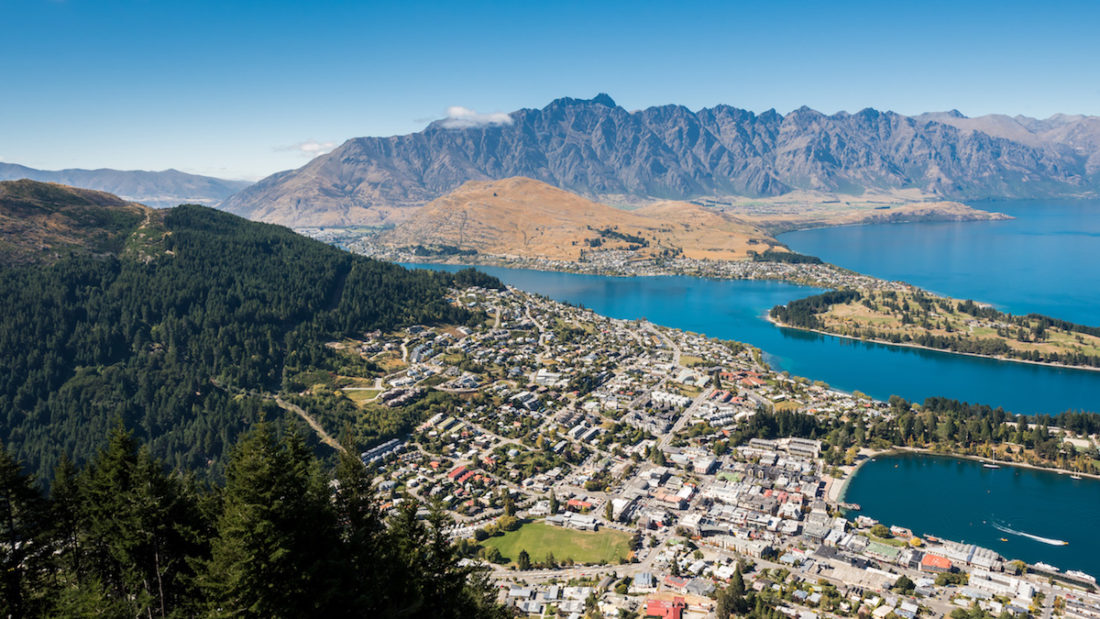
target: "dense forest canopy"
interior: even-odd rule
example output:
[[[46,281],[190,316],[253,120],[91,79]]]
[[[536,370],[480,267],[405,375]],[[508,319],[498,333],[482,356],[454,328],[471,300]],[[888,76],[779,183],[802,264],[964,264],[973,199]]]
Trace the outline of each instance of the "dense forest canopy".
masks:
[[[473,319],[470,313],[449,303],[444,296],[449,286],[501,286],[498,280],[472,271],[450,274],[415,271],[354,255],[298,235],[283,227],[256,223],[204,207],[186,205],[152,213],[144,222],[136,221],[124,247],[111,254],[70,253],[48,264],[9,266],[0,269],[0,439],[39,479],[48,480],[63,453],[80,462],[86,461],[119,418],[173,468],[218,476],[228,449],[239,432],[256,420],[283,416],[269,401],[246,394],[279,391],[287,374],[324,363],[326,341],[371,330],[437,322],[463,323]]]

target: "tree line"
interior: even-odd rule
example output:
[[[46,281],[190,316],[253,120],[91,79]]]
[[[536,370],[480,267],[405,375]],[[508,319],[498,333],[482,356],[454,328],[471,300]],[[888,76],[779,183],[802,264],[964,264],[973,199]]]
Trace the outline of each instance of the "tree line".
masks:
[[[792,301],[786,304],[773,307],[770,311],[771,318],[785,325],[808,329],[821,329],[824,325],[816,315],[827,312],[834,305],[844,304],[861,298],[861,293],[856,290],[835,290]]]
[[[1011,414],[1003,409],[939,397],[928,397],[919,407],[897,396],[891,396],[889,415],[869,416],[851,415],[842,419],[789,411],[760,411],[729,432],[729,445],[743,445],[753,438],[772,439],[786,437],[796,437],[822,440],[824,458],[828,464],[842,464],[847,450],[862,447],[886,448],[896,446],[931,448],[958,454],[991,455],[993,447],[1012,447],[1019,459],[1027,459],[1019,450],[1031,450],[1038,464],[1046,464],[1087,473],[1100,473],[1093,453],[1079,452],[1073,445],[1065,442],[1055,428],[1081,435],[1100,433],[1100,413],[1068,411],[1055,415],[1024,416]]]

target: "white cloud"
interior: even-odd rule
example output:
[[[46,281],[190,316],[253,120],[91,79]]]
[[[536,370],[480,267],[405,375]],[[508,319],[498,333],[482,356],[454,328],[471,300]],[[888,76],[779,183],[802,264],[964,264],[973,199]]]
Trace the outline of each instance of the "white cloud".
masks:
[[[471,109],[459,106],[447,107],[446,116],[441,122],[442,126],[446,128],[468,128],[495,125],[512,125],[512,119],[507,113],[480,113]]]
[[[311,139],[288,146],[280,147],[275,150],[282,151],[294,151],[304,156],[313,157],[330,152],[338,145],[334,142],[321,142]]]

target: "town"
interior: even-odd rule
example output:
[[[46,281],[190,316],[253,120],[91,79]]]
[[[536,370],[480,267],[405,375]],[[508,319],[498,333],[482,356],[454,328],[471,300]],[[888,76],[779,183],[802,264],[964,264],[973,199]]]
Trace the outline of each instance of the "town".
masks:
[[[785,262],[772,259],[764,261],[740,261],[694,259],[681,256],[663,257],[641,256],[638,252],[626,250],[591,250],[584,252],[579,260],[560,260],[542,257],[484,254],[474,252],[442,253],[435,251],[418,252],[405,248],[394,248],[376,242],[376,230],[360,228],[299,228],[299,233],[370,257],[400,263],[444,263],[617,276],[642,276],[679,275],[723,279],[750,279],[779,280],[803,285],[837,289],[846,288],[865,290],[917,290],[904,282],[889,281],[861,274],[810,258],[800,257],[806,261]]]
[[[446,511],[453,523],[449,533],[469,563],[488,567],[502,597],[522,615],[540,617],[708,617],[737,608],[750,596],[790,617],[975,618],[990,616],[1100,617],[1100,600],[1092,576],[1014,560],[989,549],[938,538],[931,532],[914,532],[858,514],[859,506],[844,503],[844,482],[875,451],[833,448],[817,438],[791,436],[791,426],[807,421],[871,423],[891,416],[890,404],[770,370],[759,349],[638,321],[617,320],[519,291],[472,288],[454,293],[451,301],[488,317],[477,327],[412,327],[396,333],[369,333],[360,341],[332,344],[386,367],[387,374],[368,386],[346,387],[345,395],[366,406],[396,407],[441,391],[460,403],[454,413],[434,413],[409,435],[378,444],[360,455],[374,470],[384,510],[411,500]]]

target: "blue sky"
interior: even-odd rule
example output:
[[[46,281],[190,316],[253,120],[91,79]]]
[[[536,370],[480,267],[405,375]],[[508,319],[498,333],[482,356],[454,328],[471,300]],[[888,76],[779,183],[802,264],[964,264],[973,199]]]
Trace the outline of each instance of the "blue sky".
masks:
[[[0,160],[49,169],[68,167],[169,168],[233,178],[254,178],[302,165],[319,150],[354,136],[408,134],[457,105],[487,113],[542,106],[559,96],[590,97],[603,90],[629,110],[673,102],[694,109],[724,103],[760,112],[773,107],[783,114],[804,104],[827,113],[871,107],[909,113],[957,108],[965,114],[1008,113],[1045,117],[1057,112],[1100,114],[1100,2],[889,2],[593,2],[250,2],[63,0],[0,0],[3,30],[0,40]]]

